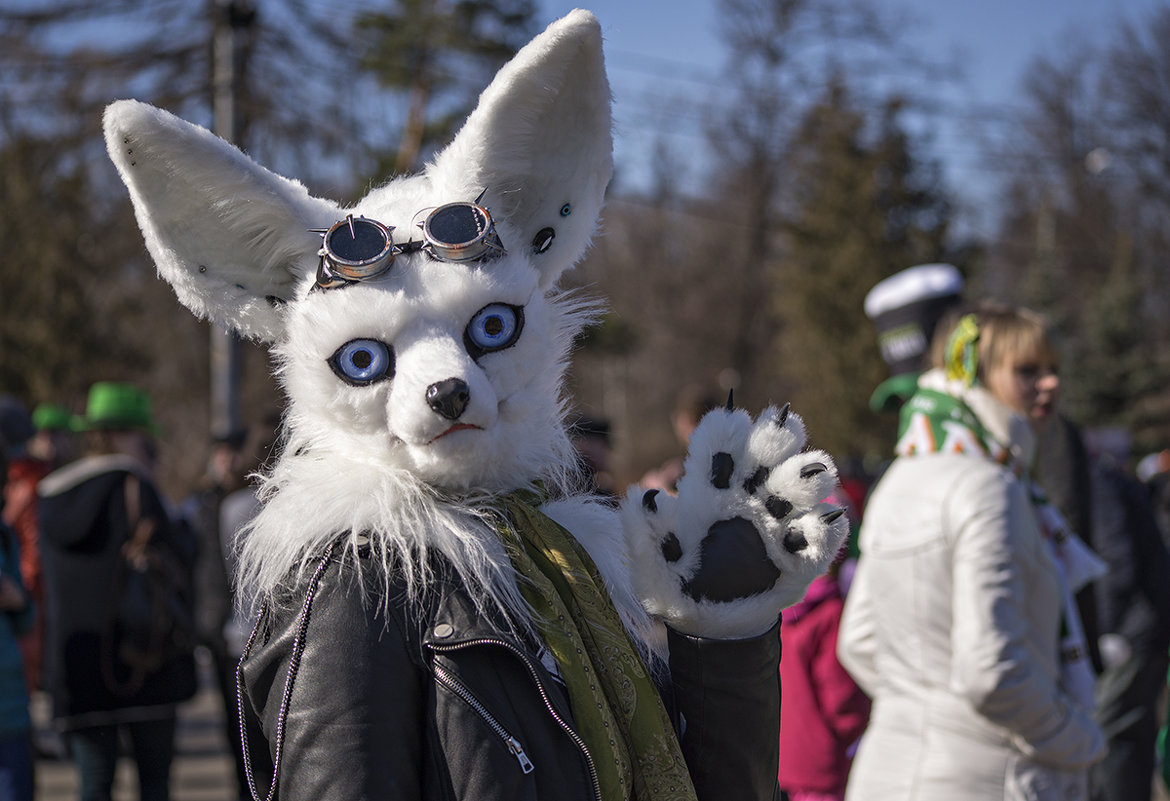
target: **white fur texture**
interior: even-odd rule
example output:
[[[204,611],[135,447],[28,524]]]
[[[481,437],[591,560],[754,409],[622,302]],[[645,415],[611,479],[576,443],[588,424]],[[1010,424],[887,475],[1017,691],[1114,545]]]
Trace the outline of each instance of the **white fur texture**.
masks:
[[[649,617],[634,591],[631,567],[652,569],[650,562],[630,560],[617,512],[573,493],[577,462],[565,430],[564,371],[573,338],[598,312],[591,302],[556,289],[557,278],[581,257],[595,229],[612,167],[610,101],[598,22],[589,12],[575,11],[548,27],[499,72],[456,137],[420,174],[391,181],[348,208],[310,196],[300,183],[272,174],[208,132],[135,100],[114,102],[104,114],[108,150],[130,194],[149,251],[178,296],[193,312],[272,344],[288,402],[285,449],[263,488],[264,506],[242,539],[241,572],[246,587],[263,599],[339,537],[349,550],[369,544],[385,577],[402,576],[415,596],[428,584],[432,552],[446,556],[484,608],[498,607],[523,626],[528,616],[510,564],[487,519],[507,491],[543,485],[554,499],[545,510],[579,539],[593,556],[635,639],[651,648],[660,643],[661,625]],[[445,203],[474,200],[482,195],[507,253],[489,261],[452,264],[418,252],[399,255],[388,271],[369,281],[323,290],[314,285],[321,239],[307,229],[326,229],[350,213],[392,226],[398,243],[407,240],[430,210]],[[493,303],[522,310],[523,327],[514,344],[483,353],[467,345],[471,320]],[[386,347],[394,368],[371,383],[347,381],[334,365],[334,356],[355,340]],[[707,520],[756,504],[752,497],[731,498],[698,490],[688,508]],[[456,380],[466,387],[466,403],[454,418],[431,403],[433,389]],[[725,432],[770,464],[781,462],[771,441],[749,447],[746,432],[734,426]],[[556,231],[551,246],[538,252],[532,243],[544,228]]]
[[[746,412],[717,409],[707,414],[693,433],[677,497],[659,493],[648,495],[637,485],[630,487],[621,510],[633,567],[634,588],[650,611],[681,631],[699,636],[728,638],[762,635],[775,623],[779,611],[801,599],[811,581],[826,570],[849,532],[845,516],[832,517],[836,510],[822,502],[837,486],[837,472],[831,457],[821,450],[803,451],[806,439],[803,421],[794,413],[783,414],[770,406],[754,424]],[[725,602],[694,598],[683,589],[703,569],[702,547],[714,523],[739,518],[749,521],[762,539],[766,553],[780,574],[768,589]],[[712,482],[712,465],[718,454],[729,458],[733,466],[724,489]],[[678,559],[665,558],[664,543],[669,540],[678,544]],[[768,501],[784,501],[787,511],[778,517]]]

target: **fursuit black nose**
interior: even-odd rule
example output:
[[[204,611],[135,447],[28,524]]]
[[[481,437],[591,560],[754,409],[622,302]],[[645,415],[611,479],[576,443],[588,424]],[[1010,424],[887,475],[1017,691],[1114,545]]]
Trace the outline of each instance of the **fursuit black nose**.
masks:
[[[464,412],[470,400],[470,389],[466,382],[458,378],[449,378],[430,385],[426,391],[426,400],[431,409],[448,420],[457,420]]]

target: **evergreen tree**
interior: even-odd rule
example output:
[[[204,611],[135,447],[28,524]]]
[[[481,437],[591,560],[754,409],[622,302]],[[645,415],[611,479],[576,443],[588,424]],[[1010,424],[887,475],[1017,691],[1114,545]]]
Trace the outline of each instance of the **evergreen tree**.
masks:
[[[0,215],[0,236],[6,244],[5,268],[0,270],[0,296],[3,300],[3,312],[0,316],[0,387],[32,402],[74,400],[94,378],[94,371],[104,369],[121,349],[117,340],[111,340],[85,288],[99,269],[100,254],[93,251],[96,237],[79,228],[88,215],[82,213],[88,200],[86,178],[81,170],[55,176],[53,149],[23,136],[0,150],[0,193],[3,211]],[[106,347],[92,354],[92,343],[105,340]]]
[[[873,122],[852,102],[848,89],[838,80],[830,85],[822,101],[806,114],[794,143],[787,184],[793,216],[786,226],[786,246],[771,295],[784,326],[777,340],[778,367],[797,382],[792,400],[806,419],[817,442],[841,457],[886,456],[893,441],[894,422],[877,420],[867,405],[870,393],[888,374],[877,347],[876,332],[862,310],[865,296],[877,281],[911,265],[944,259],[949,210],[936,165],[920,158],[899,120],[900,105],[896,98],[887,102]]]

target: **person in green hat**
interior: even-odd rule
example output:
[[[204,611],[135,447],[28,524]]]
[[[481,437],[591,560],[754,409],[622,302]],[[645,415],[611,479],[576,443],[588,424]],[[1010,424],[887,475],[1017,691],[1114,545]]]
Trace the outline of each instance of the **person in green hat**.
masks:
[[[11,451],[4,496],[3,521],[14,531],[19,543],[19,565],[24,588],[32,601],[30,613],[32,623],[19,637],[18,642],[24,663],[26,687],[30,693],[41,688],[43,643],[43,582],[40,552],[40,532],[37,511],[37,486],[46,475],[75,457],[74,435],[70,429],[73,415],[62,407],[41,404],[29,415],[25,411],[24,439],[13,443],[16,447]]]
[[[34,605],[21,575],[22,552],[17,532],[8,526],[9,469],[8,454],[17,451],[23,443],[19,441],[20,428],[10,425],[21,420],[18,416],[23,407],[12,403],[1,415],[9,415],[7,420],[0,421],[0,506],[5,512],[0,522],[0,797],[17,801],[32,801],[34,789],[33,758],[30,743],[32,725],[29,710],[29,697],[20,638],[27,635],[33,623]]]
[[[57,469],[77,457],[77,441],[76,430],[79,420],[68,408],[57,404],[43,403],[35,407],[32,414],[32,421],[35,431],[27,446],[29,454],[48,466],[50,470]]]
[[[80,776],[80,796],[83,801],[110,799],[123,732],[131,743],[143,801],[167,801],[173,751],[177,704],[193,696],[197,683],[189,620],[145,618],[156,625],[145,638],[141,628],[131,625],[124,589],[149,574],[148,564],[169,564],[177,580],[165,586],[168,598],[188,602],[194,552],[182,528],[173,523],[152,477],[157,428],[148,394],[133,384],[101,381],[90,388],[85,415],[75,427],[86,433],[86,455],[46,476],[39,485],[46,609],[46,674],[54,721],[63,734]]]
[[[126,453],[138,459],[142,467],[153,470],[156,457],[155,438],[160,430],[154,419],[150,397],[142,390],[133,384],[117,382],[97,382],[89,390],[85,416],[73,421],[72,428],[86,434],[88,451],[102,453]]]

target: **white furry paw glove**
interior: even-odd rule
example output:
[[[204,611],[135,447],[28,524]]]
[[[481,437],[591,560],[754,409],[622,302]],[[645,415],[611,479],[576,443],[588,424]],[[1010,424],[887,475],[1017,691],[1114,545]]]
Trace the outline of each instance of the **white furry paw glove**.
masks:
[[[810,583],[827,569],[849,532],[844,510],[823,502],[837,486],[837,471],[829,454],[818,450],[802,452],[806,439],[803,421],[785,408],[768,407],[754,424],[745,410],[718,409],[706,414],[692,436],[677,497],[632,485],[622,506],[623,528],[629,550],[634,590],[648,611],[682,633],[711,638],[728,639],[758,636],[773,626],[780,611],[801,599]]]

